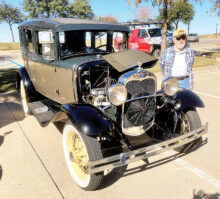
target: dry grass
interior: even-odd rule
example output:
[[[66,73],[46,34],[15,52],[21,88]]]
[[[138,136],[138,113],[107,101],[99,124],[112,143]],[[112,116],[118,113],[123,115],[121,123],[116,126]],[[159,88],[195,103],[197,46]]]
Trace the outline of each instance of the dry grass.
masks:
[[[216,38],[216,34],[212,34],[208,35],[200,35],[199,38],[213,39]],[[217,38],[220,38],[220,33],[218,33],[217,36]]]
[[[216,52],[211,55],[214,57],[220,58],[220,52]]]
[[[19,50],[20,48],[20,43],[0,43],[0,50]]]

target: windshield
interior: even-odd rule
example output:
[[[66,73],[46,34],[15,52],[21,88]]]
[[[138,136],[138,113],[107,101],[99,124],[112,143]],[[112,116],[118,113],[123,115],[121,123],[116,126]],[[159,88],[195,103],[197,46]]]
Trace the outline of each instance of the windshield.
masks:
[[[189,34],[189,36],[197,36],[197,34]]]
[[[161,29],[159,28],[156,28],[152,29],[148,29],[148,31],[151,37],[158,37],[162,36]]]
[[[61,58],[68,58],[68,57],[84,55],[91,54],[103,54],[114,52],[115,50],[113,43],[115,37],[119,37],[120,35],[120,40],[123,41],[126,37],[127,33],[123,32],[103,31],[83,31],[77,30],[79,31],[73,31],[59,32],[60,54]]]

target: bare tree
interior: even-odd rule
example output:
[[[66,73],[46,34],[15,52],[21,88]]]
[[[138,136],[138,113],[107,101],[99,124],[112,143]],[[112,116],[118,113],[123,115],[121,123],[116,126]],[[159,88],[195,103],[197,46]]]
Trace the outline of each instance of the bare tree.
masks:
[[[145,6],[142,6],[138,8],[134,13],[135,18],[138,19],[149,19],[153,17],[153,13],[152,9]]]
[[[211,1],[213,4],[213,9],[212,7],[210,11],[212,12],[216,12],[219,17],[220,15],[220,0],[211,0]]]
[[[103,23],[104,22],[112,22],[117,23],[117,21],[116,17],[115,17],[111,15],[108,15],[102,18]]]

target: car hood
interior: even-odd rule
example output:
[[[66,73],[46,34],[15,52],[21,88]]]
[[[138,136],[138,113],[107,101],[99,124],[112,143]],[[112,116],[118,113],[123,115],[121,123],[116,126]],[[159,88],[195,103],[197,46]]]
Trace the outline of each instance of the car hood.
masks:
[[[135,50],[124,50],[126,51],[122,51],[114,53],[113,53],[103,56],[104,59],[113,66],[116,70],[120,72],[125,71],[132,68],[136,67],[141,64],[142,68],[150,68],[154,66],[158,59],[155,57],[139,51]]]
[[[162,38],[161,36],[157,37],[151,37],[151,40],[152,44],[161,44]]]

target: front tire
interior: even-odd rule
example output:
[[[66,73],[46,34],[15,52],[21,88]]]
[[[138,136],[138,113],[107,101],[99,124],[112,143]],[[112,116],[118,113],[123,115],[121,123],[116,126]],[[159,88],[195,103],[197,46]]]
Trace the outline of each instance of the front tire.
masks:
[[[181,113],[181,118],[179,119],[178,126],[178,134],[185,134],[190,132],[201,127],[202,126],[200,118],[196,110],[194,109],[192,110],[186,110]],[[201,137],[193,141],[175,149],[176,151],[186,153],[191,151],[200,145],[202,141],[202,139]]]
[[[80,132],[75,128],[71,122],[72,121],[68,121],[65,125],[64,127],[63,134],[63,149],[66,162],[70,173],[73,179],[76,183],[79,186],[83,189],[91,191],[97,189],[100,185],[103,179],[103,172],[94,174],[89,174],[88,171],[88,160],[93,161],[98,160],[103,158],[102,152],[101,150],[101,146],[97,139],[95,138],[90,137]]]
[[[28,105],[28,98],[26,90],[24,84],[23,80],[21,80],[20,83],[20,93],[21,99],[23,110],[26,115],[30,115],[31,113],[31,111]]]
[[[156,57],[159,57],[160,55],[160,50],[161,49],[157,48],[153,50],[152,55]]]

